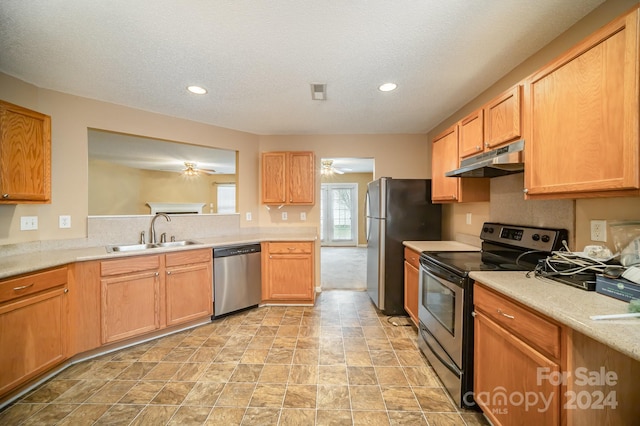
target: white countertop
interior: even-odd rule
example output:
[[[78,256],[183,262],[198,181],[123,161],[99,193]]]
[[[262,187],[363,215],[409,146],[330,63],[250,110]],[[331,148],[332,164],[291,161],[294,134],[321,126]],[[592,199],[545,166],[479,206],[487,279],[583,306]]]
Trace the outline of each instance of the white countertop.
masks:
[[[194,238],[201,244],[169,248],[155,248],[145,250],[107,253],[106,246],[97,246],[68,249],[46,250],[16,255],[0,257],[0,279],[32,272],[39,270],[81,261],[98,260],[134,256],[159,254],[167,252],[219,247],[223,246],[250,243],[257,243],[265,241],[316,241],[316,234],[285,234],[274,232],[264,232],[266,233],[233,235],[204,238]]]
[[[546,278],[536,277],[527,278],[526,272],[498,271],[489,272],[485,271],[470,272],[470,277],[527,306],[583,334],[611,347],[636,360],[640,361],[640,319],[636,318],[616,320],[592,320],[588,317],[592,315],[627,313],[628,303],[594,292],[584,291]]]
[[[479,247],[474,246],[456,241],[403,241],[403,244],[407,247],[417,252],[430,251],[480,251]]]

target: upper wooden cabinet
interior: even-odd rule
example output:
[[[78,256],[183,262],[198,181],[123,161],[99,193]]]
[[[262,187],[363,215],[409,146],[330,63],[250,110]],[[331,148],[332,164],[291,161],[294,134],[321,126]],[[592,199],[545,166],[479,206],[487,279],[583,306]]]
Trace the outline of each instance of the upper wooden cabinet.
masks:
[[[459,147],[458,143],[459,125],[455,124],[438,135],[433,139],[432,152],[432,201],[441,203],[462,202],[476,202],[489,200],[489,180],[486,178],[460,178],[446,177],[445,173],[459,167]]]
[[[268,152],[262,154],[262,204],[311,205],[315,204],[315,159],[314,152]]]
[[[525,192],[527,198],[579,198],[583,197],[636,195],[640,193],[639,144],[639,92],[638,79],[639,67],[638,46],[640,42],[638,27],[639,14],[638,9],[610,23],[534,74],[526,81],[524,96],[528,121],[525,134]]]
[[[2,101],[0,101],[0,204],[39,203],[49,203],[51,198],[51,121],[49,116]]]
[[[522,137],[522,116],[521,99],[522,85],[518,84],[501,94],[481,108],[459,121],[459,155],[461,160],[508,143]]]

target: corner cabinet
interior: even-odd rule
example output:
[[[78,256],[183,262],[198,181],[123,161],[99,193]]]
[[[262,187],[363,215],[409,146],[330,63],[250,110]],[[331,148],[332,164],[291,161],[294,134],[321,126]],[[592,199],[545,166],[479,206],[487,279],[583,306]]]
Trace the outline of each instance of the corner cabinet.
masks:
[[[639,90],[638,74],[640,66],[638,52],[640,40],[638,28],[639,12],[636,10],[613,21],[534,74],[526,81],[524,94],[528,120],[525,137],[525,192],[527,198],[573,198],[639,195],[640,191]]]
[[[489,180],[486,178],[468,178],[446,177],[445,173],[458,168],[459,166],[459,147],[458,145],[459,125],[455,124],[438,135],[433,139],[432,150],[432,202],[437,203],[468,202],[489,201]]]
[[[415,325],[418,326],[419,280],[419,262],[420,254],[412,249],[405,247],[404,252],[404,306],[405,310]]]
[[[51,199],[51,120],[49,116],[18,106],[0,100],[0,204],[43,203],[49,203]]]
[[[267,152],[262,154],[262,204],[293,205],[313,205],[315,201],[315,156],[313,152],[302,151],[294,152]]]
[[[67,358],[67,331],[68,319],[67,300],[68,296],[67,281],[67,268],[63,267],[42,272],[0,281],[0,363],[2,370],[0,377],[0,397],[13,389],[62,362]]]
[[[268,242],[262,243],[262,299],[264,303],[303,304],[313,304],[315,300],[314,242],[298,242],[292,241],[290,242]]]
[[[563,371],[561,346],[562,330],[557,324],[526,308],[476,283],[474,289],[474,396],[477,403],[493,425],[561,425],[561,408],[563,389],[559,381],[543,378],[556,377]],[[530,396],[533,392],[538,397],[535,401],[527,399],[527,405],[517,398]]]

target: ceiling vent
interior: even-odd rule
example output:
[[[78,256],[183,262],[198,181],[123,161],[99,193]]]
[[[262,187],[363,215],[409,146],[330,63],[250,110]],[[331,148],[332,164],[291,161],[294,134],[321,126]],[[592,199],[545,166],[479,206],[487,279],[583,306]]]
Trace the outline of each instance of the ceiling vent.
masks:
[[[326,100],[326,84],[318,83],[312,83],[311,86],[312,99],[315,100]]]

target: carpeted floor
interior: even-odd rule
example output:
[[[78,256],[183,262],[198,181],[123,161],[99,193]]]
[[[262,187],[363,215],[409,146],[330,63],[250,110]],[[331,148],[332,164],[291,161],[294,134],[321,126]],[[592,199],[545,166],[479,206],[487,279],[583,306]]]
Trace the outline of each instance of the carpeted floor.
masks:
[[[322,290],[340,289],[341,290],[366,290],[366,253],[367,249],[363,247],[321,247],[321,284]]]

